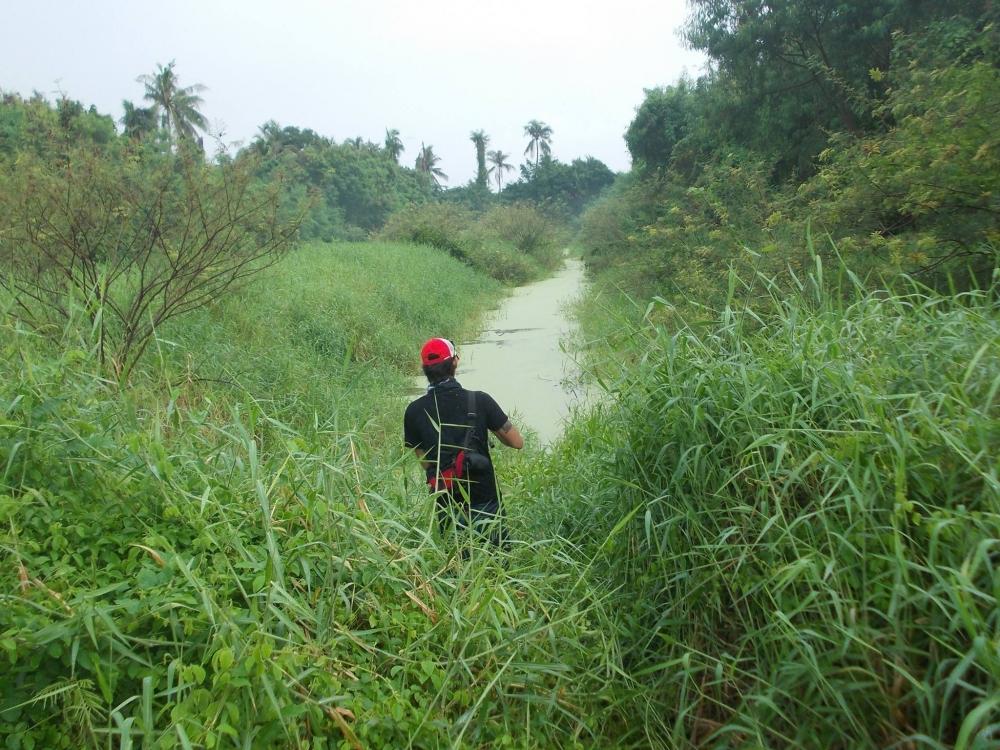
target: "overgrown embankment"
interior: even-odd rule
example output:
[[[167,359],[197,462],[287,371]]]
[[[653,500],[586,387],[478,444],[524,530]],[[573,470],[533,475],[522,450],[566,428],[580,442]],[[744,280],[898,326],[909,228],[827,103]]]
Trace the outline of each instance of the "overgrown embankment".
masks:
[[[761,277],[766,301],[748,305],[732,290],[714,325],[678,326],[679,312],[650,310],[647,317],[671,321],[620,330],[615,358],[603,360],[612,403],[574,426],[556,453],[548,483],[538,488],[537,525],[570,541],[594,588],[608,592],[612,639],[623,669],[613,705],[629,706],[628,742],[675,747],[988,747],[995,740],[1000,680],[997,540],[1000,536],[1000,306],[995,285],[983,291],[945,297],[913,284],[902,294],[867,289],[850,274],[830,286],[816,258],[813,271],[791,296]]]
[[[0,386],[0,511],[2,515],[0,637],[0,730],[10,747],[144,746],[149,747],[379,747],[510,744],[550,747],[580,741],[591,745],[607,719],[596,708],[609,687],[598,670],[579,666],[601,661],[600,602],[544,542],[517,553],[501,571],[490,557],[463,564],[432,535],[432,502],[398,442],[398,407],[413,350],[429,332],[455,335],[497,294],[497,286],[437,250],[399,245],[305,247],[259,277],[240,299],[226,299],[160,333],[156,348],[124,392],[98,375],[87,331],[68,329],[62,342],[49,342],[4,318]]]

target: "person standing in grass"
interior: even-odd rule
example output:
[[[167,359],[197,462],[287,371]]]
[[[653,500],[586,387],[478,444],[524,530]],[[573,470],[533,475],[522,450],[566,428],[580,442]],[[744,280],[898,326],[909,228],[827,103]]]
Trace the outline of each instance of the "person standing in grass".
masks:
[[[502,523],[501,497],[489,451],[489,432],[493,433],[501,443],[515,449],[523,448],[523,437],[494,399],[488,393],[467,391],[455,378],[460,358],[453,343],[445,338],[431,338],[421,349],[422,366],[429,383],[427,393],[409,404],[404,413],[404,441],[406,446],[414,450],[424,467],[429,488],[436,496],[439,524],[444,532],[453,520],[457,529],[471,529],[483,533],[498,546],[507,540]]]

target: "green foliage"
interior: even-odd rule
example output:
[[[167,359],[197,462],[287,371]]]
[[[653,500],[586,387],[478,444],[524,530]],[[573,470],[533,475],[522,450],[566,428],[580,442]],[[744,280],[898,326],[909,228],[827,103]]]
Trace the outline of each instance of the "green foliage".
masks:
[[[314,246],[296,252],[260,277],[242,299],[225,300],[161,334],[158,351],[140,372],[155,375],[124,394],[97,376],[88,341],[69,332],[59,349],[5,321],[0,328],[0,579],[0,659],[0,733],[26,747],[93,747],[280,746],[301,748],[486,746],[549,747],[614,746],[624,716],[610,705],[603,602],[549,543],[521,543],[503,564],[473,546],[468,563],[433,533],[433,503],[398,443],[399,396],[415,369],[414,352],[429,332],[458,336],[498,291],[495,285],[438,251],[410,246]],[[448,296],[427,293],[441,277],[449,278]],[[366,413],[393,430],[360,428]]]
[[[993,132],[1000,115],[1000,80],[996,68],[997,46],[995,30],[956,39],[951,25],[921,39],[902,40],[898,46],[898,62],[886,79],[891,88],[881,113],[894,124],[887,132],[858,139],[842,136],[835,138],[825,155],[819,175],[799,189],[811,214],[821,218],[822,226],[851,250],[853,256],[873,259],[884,268],[907,271],[948,272],[968,262],[983,284],[989,282],[1000,237],[1000,150]]]
[[[54,107],[38,94],[26,100],[14,93],[4,93],[0,99],[0,159],[12,158],[23,151],[50,158],[68,145],[90,145],[102,150],[117,139],[114,124],[110,117],[99,114],[93,106],[86,108],[80,102],[63,97]]]
[[[519,251],[529,256],[544,268],[551,269],[558,265],[562,257],[562,248],[556,226],[553,222],[547,219],[536,209],[523,203],[514,205],[494,207],[479,219],[479,226],[482,232],[496,237],[511,244]]]
[[[999,434],[1000,314],[996,288],[946,299],[915,284],[898,296],[864,289],[842,268],[841,287],[830,293],[820,260],[792,294],[779,290],[769,278],[730,280],[731,296],[703,335],[681,326],[655,302],[647,314],[671,323],[618,330],[615,358],[602,357],[611,402],[570,432],[537,513],[575,544],[596,587],[616,592],[610,603],[625,672],[633,681],[617,700],[635,700],[629,730],[660,746],[755,747],[884,747],[932,737],[936,746],[989,747],[1000,679],[994,644],[999,626],[996,541],[1000,536]],[[755,286],[773,290],[765,303],[747,302],[740,290]]]
[[[692,95],[686,82],[682,80],[678,85],[646,90],[645,97],[625,135],[625,141],[635,165],[641,167],[670,165],[675,145],[685,137],[690,126],[689,121]]]
[[[436,334],[458,339],[469,334],[469,326],[499,295],[499,285],[435,249],[410,245],[381,243],[326,244],[315,243],[298,248],[247,287],[161,330],[158,351],[170,373],[159,377],[189,383],[188,404],[199,403],[203,395],[211,399],[211,410],[223,419],[249,395],[272,418],[297,427],[332,421],[355,430],[363,425],[390,435],[394,444],[398,430],[397,393],[409,383],[400,373],[413,374],[418,364],[414,354],[425,339]],[[447,278],[447,294],[441,280]]]
[[[524,127],[524,135],[530,139],[525,149],[524,154],[534,159],[535,165],[537,166],[541,158],[550,156],[551,152],[551,146],[552,128],[543,122],[532,118]]]
[[[459,206],[444,204],[430,204],[423,206],[411,206],[392,215],[380,235],[391,241],[406,241],[437,248],[460,260],[466,259],[467,255],[463,235],[473,220],[471,214]]]
[[[869,75],[869,70],[887,70],[891,61],[894,32],[916,33],[932,20],[958,15],[977,20],[989,4],[980,2],[937,3],[884,0],[845,3],[840,0],[819,0],[808,3],[762,3],[757,0],[695,0],[686,35],[690,45],[709,54],[716,67],[714,83],[723,89],[725,95],[716,101],[709,124],[717,133],[716,143],[734,142],[775,159],[777,173],[784,177],[812,172],[812,160],[824,146],[826,133],[832,130],[859,134],[878,126],[871,114],[871,103],[884,93],[884,83]]]
[[[476,149],[477,169],[477,173],[474,185],[482,191],[488,190],[488,172],[486,166],[486,148],[491,138],[482,130],[475,130],[470,135],[470,139],[473,143]]]
[[[197,137],[197,130],[206,131],[208,122],[199,109],[203,103],[200,93],[206,89],[203,85],[180,86],[178,77],[174,70],[175,62],[172,61],[165,66],[158,64],[155,74],[140,76],[137,80],[145,86],[144,98],[150,103],[150,116],[154,119],[159,116],[163,130],[172,144],[178,144],[183,141],[194,142]],[[130,113],[126,106],[126,116],[135,114],[134,110]]]
[[[440,157],[433,153],[433,145],[426,145],[422,143],[421,148],[415,161],[415,169],[423,178],[427,183],[435,188],[440,187],[440,180],[447,180],[447,176],[440,167],[436,166],[440,161]]]
[[[350,141],[337,144],[311,130],[288,126],[282,127],[272,120],[260,127],[260,134],[250,146],[246,158],[252,153],[261,156],[257,175],[265,182],[280,182],[290,204],[311,197],[312,205],[303,223],[302,236],[306,239],[344,239],[353,240],[362,239],[382,226],[390,214],[406,205],[421,203],[431,199],[431,185],[413,170],[401,167],[393,157],[399,153],[391,130],[387,135],[387,147]]]
[[[477,220],[474,214],[458,205],[449,203],[434,203],[402,210],[392,216],[381,233],[385,239],[427,245],[444,251],[500,281],[511,283],[523,283],[539,275],[542,270],[554,268],[562,258],[561,236],[555,225],[530,206],[496,206]]]
[[[504,191],[503,198],[506,203],[530,203],[549,216],[559,221],[566,222],[574,220],[614,182],[614,173],[602,162],[592,157],[584,159],[575,159],[568,165],[545,155],[537,165],[522,166],[522,172],[520,181],[508,184]]]
[[[582,219],[580,239],[589,263],[598,271],[612,269],[613,281],[641,299],[658,294],[692,311],[699,304],[719,305],[727,293],[727,269],[735,266],[742,274],[762,270],[788,290],[807,262],[802,240],[812,232],[828,234],[857,273],[881,275],[889,286],[897,273],[918,273],[925,282],[944,287],[988,284],[995,264],[999,213],[994,123],[1000,115],[996,61],[999,47],[994,26],[950,18],[911,36],[894,36],[886,68],[874,68],[866,74],[878,83],[883,99],[867,100],[866,118],[873,123],[865,133],[827,133],[817,173],[807,180],[775,180],[783,155],[753,148],[752,138],[738,145],[713,143],[709,115],[726,89],[718,82],[701,83],[685,93],[686,130],[669,154],[652,159]],[[671,113],[666,98],[681,97],[681,89],[651,92],[633,124],[645,148],[657,147],[654,112]],[[832,257],[826,240],[818,250]]]
[[[490,151],[487,156],[491,166],[488,173],[493,175],[497,183],[497,192],[502,194],[503,186],[503,178],[505,173],[513,171],[513,165],[508,162],[509,155],[498,149],[499,150]]]

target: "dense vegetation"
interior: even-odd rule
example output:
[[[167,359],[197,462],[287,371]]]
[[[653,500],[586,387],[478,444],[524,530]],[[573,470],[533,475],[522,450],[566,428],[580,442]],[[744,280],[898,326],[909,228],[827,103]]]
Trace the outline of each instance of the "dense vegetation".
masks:
[[[801,272],[808,263],[804,240],[810,228],[815,237],[829,236],[854,271],[889,276],[912,272],[929,284],[989,284],[996,257],[1000,156],[993,132],[1000,110],[997,31],[990,3],[820,2],[776,5],[735,1],[698,0],[688,33],[690,43],[710,54],[714,70],[707,77],[649,91],[625,137],[637,168],[584,217],[581,239],[595,268],[614,268],[613,275],[639,296],[664,295],[673,300],[723,301],[728,268],[735,263],[747,279],[760,269],[784,283],[788,267]],[[816,250],[831,260],[834,245],[823,239]]]
[[[528,204],[496,206],[480,215],[450,203],[435,203],[409,207],[393,215],[380,234],[389,240],[406,241],[438,248],[503,282],[524,283],[557,266],[562,261],[565,230]]]
[[[337,143],[306,130],[267,124],[247,150],[206,160],[197,142],[199,88],[179,86],[172,64],[145,78],[148,108],[127,104],[123,135],[109,118],[72,101],[7,96],[0,108],[0,348],[0,730],[8,747],[806,747],[993,748],[1000,736],[1000,462],[1000,276],[997,271],[998,43],[992,3],[695,0],[686,36],[713,61],[708,76],[649,91],[625,137],[636,166],[583,214],[580,237],[596,290],[581,306],[585,347],[605,396],[550,450],[499,458],[514,543],[506,553],[438,535],[417,464],[399,445],[399,408],[413,376],[412,352],[430,332],[460,338],[509,283],[532,278],[559,263],[562,234],[553,219],[570,220],[611,181],[599,162],[551,160],[551,127],[531,120],[521,181],[509,183],[509,156],[475,130],[476,181],[442,192],[439,158],[424,144],[412,170],[399,166],[399,132],[387,131],[385,144]],[[370,236],[379,242],[292,245],[297,232],[321,238]]]
[[[1000,625],[996,544],[1000,530],[998,395],[1000,384],[1000,315],[996,287],[947,299],[910,282],[909,290],[893,297],[835,269],[842,282],[829,289],[820,260],[791,296],[763,277],[766,302],[752,305],[733,295],[707,330],[659,324],[631,330],[618,373],[604,372],[613,402],[572,429],[554,458],[560,470],[537,513],[569,540],[611,600],[625,695],[638,702],[631,730],[666,746],[815,747],[989,747],[995,739],[1000,674],[995,652]]]

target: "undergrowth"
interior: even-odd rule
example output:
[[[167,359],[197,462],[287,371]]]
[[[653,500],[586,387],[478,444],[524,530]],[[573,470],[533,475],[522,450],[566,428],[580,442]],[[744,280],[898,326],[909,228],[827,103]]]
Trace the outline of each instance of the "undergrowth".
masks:
[[[99,377],[86,331],[69,330],[55,343],[5,318],[0,330],[0,728],[9,747],[864,747],[985,748],[996,742],[1000,675],[998,607],[1000,319],[995,289],[945,297],[916,286],[896,293],[870,289],[846,273],[833,294],[820,266],[797,289],[744,305],[737,279],[714,327],[676,328],[679,312],[650,309],[649,324],[622,330],[601,374],[608,396],[552,449],[499,464],[515,543],[509,552],[486,551],[471,539],[469,560],[434,531],[433,504],[397,433],[414,344],[463,324],[495,289],[442,253],[399,246],[315,246],[289,259],[238,299],[224,300],[168,333],[129,388]],[[440,270],[473,302],[459,314],[427,291]]]
[[[756,283],[773,294],[748,307],[739,299],[737,278],[716,325],[706,330],[651,324],[620,331],[617,378],[609,382],[609,403],[571,430],[552,460],[562,467],[542,490],[536,514],[576,547],[595,587],[610,592],[623,673],[615,703],[633,717],[628,733],[636,745],[748,747],[992,747],[997,743],[1000,678],[1000,549],[1000,404],[1000,320],[996,288],[944,297],[913,283],[895,294],[868,288],[846,271],[831,285],[817,258],[815,270],[791,295],[761,276]],[[676,320],[680,310],[658,311],[654,303],[647,318]],[[608,357],[601,371],[610,380]]]

